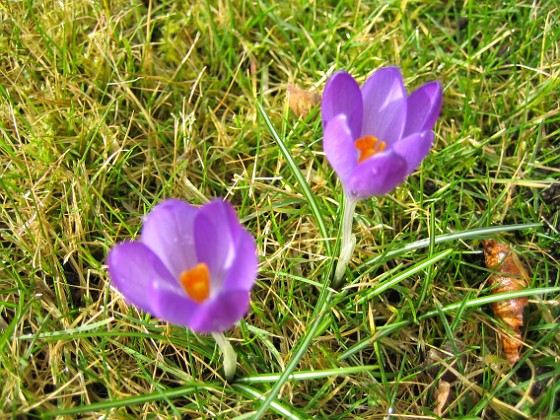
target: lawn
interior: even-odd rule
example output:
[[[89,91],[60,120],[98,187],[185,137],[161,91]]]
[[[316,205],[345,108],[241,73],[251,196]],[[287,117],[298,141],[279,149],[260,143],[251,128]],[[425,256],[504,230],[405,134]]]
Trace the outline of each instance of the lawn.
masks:
[[[9,1],[0,3],[0,358],[2,418],[360,418],[560,418],[560,104],[560,8],[554,1],[504,0],[500,2],[414,0],[406,1],[130,0],[100,1]],[[244,227],[255,237],[260,264],[248,314],[226,334],[239,356],[235,378],[225,380],[221,353],[211,335],[197,334],[136,309],[110,283],[106,256],[117,243],[139,237],[143,217],[166,198],[178,198],[200,206],[219,196],[232,203]],[[288,105],[295,86],[320,96],[329,77],[338,70],[348,71],[361,84],[380,67],[399,66],[409,92],[432,80],[442,82],[443,105],[431,151],[418,169],[390,193],[358,202],[352,224],[357,244],[340,288],[330,287],[339,253],[343,197],[341,184],[324,155],[320,104],[296,115]],[[509,298],[527,297],[519,362],[508,365],[500,336],[511,333],[493,313],[491,302],[505,298],[492,293],[492,269],[485,267],[482,240],[493,239],[509,244],[528,268],[528,288],[510,293]]]

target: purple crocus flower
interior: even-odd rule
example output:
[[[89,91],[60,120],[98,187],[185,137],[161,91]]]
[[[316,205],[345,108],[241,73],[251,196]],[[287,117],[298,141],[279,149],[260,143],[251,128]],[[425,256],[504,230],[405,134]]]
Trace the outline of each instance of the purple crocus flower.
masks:
[[[170,199],[156,206],[145,218],[140,241],[121,243],[111,250],[108,256],[109,273],[113,284],[129,302],[157,317],[200,333],[219,333],[231,327],[247,313],[249,307],[250,291],[256,279],[258,261],[254,239],[240,224],[233,208],[226,202],[219,200],[213,201],[199,208],[179,200]]]
[[[328,160],[341,180],[345,193],[357,200],[388,193],[414,171],[430,150],[434,138],[433,129],[442,105],[442,89],[439,82],[433,82],[423,85],[408,97],[400,70],[394,66],[377,70],[365,83],[361,89],[353,77],[342,71],[335,73],[328,81],[324,90],[321,108],[324,133],[324,149]]]

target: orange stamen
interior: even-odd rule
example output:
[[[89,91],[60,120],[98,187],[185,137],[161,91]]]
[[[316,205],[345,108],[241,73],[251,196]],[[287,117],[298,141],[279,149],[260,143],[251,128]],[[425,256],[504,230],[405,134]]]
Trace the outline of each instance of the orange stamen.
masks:
[[[193,269],[183,271],[180,276],[180,281],[184,289],[187,293],[189,297],[198,303],[204,302],[210,296],[210,275],[208,267],[205,263],[199,263]]]
[[[378,153],[382,152],[387,146],[385,142],[379,140],[375,137],[371,136],[365,136],[358,139],[354,141],[355,148],[361,153],[358,159],[358,163],[362,163],[362,162]]]

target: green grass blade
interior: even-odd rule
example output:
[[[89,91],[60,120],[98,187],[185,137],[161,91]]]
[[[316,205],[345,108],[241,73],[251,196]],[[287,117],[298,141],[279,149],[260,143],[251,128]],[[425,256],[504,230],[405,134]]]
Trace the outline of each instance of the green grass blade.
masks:
[[[411,276],[433,265],[439,261],[450,255],[454,251],[451,249],[446,249],[415,264],[411,267],[399,273],[399,274],[377,286],[373,289],[366,292],[359,298],[357,303],[361,304],[372,299],[374,297],[393,287],[402,281]]]
[[[325,247],[328,255],[331,255],[331,247],[330,243],[327,239],[329,235],[323,220],[323,216],[315,197],[297,164],[285,143],[274,127],[262,105],[258,101],[257,106],[259,112],[264,121],[268,131],[280,149],[287,162],[291,172],[294,175],[298,182],[302,192],[310,206],[311,212],[315,220],[323,238]]]

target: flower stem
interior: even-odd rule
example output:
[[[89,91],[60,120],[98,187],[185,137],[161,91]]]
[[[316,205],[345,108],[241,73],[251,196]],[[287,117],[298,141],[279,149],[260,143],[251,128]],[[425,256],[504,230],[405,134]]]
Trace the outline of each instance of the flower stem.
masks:
[[[358,200],[345,192],[344,195],[344,204],[342,226],[342,240],[340,248],[340,254],[335,271],[335,275],[332,286],[337,289],[345,273],[346,268],[351,258],[356,242],[356,237],[352,233],[352,226],[354,211]]]
[[[227,380],[231,380],[235,375],[237,360],[237,355],[235,351],[223,333],[212,333],[213,337],[220,348],[224,356],[224,373]]]

